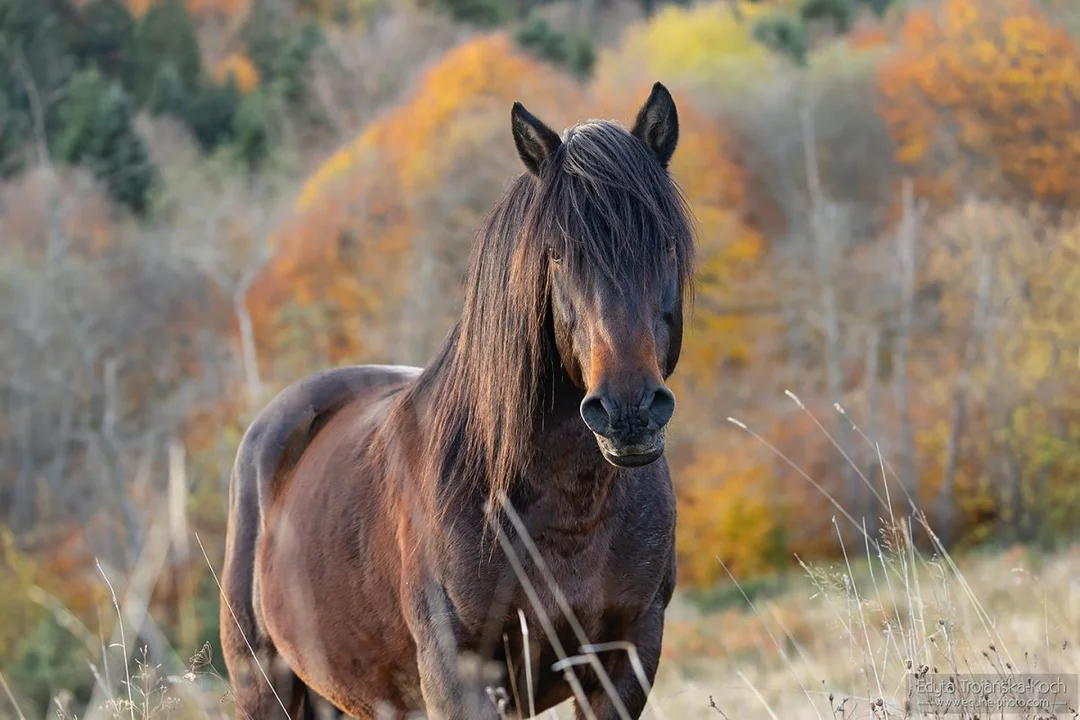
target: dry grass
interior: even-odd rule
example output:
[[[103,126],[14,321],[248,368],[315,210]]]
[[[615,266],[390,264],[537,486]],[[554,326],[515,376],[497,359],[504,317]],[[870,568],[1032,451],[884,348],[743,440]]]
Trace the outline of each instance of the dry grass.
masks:
[[[952,562],[943,557],[922,557],[901,544],[851,569],[843,563],[829,567],[811,567],[780,596],[705,615],[680,601],[668,621],[664,662],[655,692],[673,718],[907,718],[908,678],[913,672],[930,671],[1008,675],[1016,673],[1077,673],[1080,665],[1075,634],[1080,624],[1080,549],[1048,557],[1029,554],[1024,548]]]

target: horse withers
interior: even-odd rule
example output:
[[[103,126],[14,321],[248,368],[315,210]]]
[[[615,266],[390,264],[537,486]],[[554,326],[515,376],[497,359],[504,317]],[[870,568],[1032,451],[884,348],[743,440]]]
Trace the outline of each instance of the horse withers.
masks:
[[[255,419],[240,443],[231,484],[221,615],[224,652],[238,711],[251,718],[312,717],[319,702],[358,717],[492,718],[536,714],[574,696],[578,718],[640,717],[659,664],[665,614],[675,583],[675,498],[663,447],[676,400],[665,383],[680,358],[684,305],[691,293],[694,244],[689,211],[667,168],[678,141],[677,109],[668,91],[657,82],[629,131],[618,122],[581,121],[560,136],[516,102],[511,111],[511,133],[524,168],[482,223],[471,255],[463,310],[433,362],[425,368],[353,365],[312,375],[283,390]],[[633,646],[641,663],[636,668],[625,648]]]

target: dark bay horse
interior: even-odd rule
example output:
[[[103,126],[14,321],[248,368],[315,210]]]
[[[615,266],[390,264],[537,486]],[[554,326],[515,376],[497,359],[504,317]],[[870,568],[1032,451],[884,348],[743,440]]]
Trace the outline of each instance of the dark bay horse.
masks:
[[[221,616],[224,652],[240,716],[312,718],[319,702],[358,717],[492,718],[535,714],[575,696],[577,718],[640,717],[659,663],[665,612],[675,586],[675,498],[663,448],[676,400],[665,384],[680,358],[684,305],[690,301],[694,246],[690,212],[667,167],[678,141],[677,109],[668,91],[657,82],[630,130],[612,121],[586,121],[557,134],[516,102],[511,111],[511,133],[526,171],[513,181],[480,228],[470,261],[463,312],[428,368],[358,365],[307,376],[281,392],[254,420],[240,444],[231,483]],[[641,664],[624,650],[585,646],[613,642],[633,644]]]

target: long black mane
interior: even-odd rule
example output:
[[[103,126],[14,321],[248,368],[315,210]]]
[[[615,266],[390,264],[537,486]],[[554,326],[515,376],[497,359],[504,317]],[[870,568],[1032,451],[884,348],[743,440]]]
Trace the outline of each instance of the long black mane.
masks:
[[[560,361],[544,330],[549,311],[548,265],[553,250],[561,256],[564,269],[580,284],[602,283],[608,291],[635,294],[669,270],[673,252],[684,306],[691,300],[694,257],[691,215],[680,189],[644,143],[618,123],[594,120],[577,124],[564,133],[563,142],[538,176],[526,171],[514,180],[481,224],[470,260],[463,309],[437,356],[410,391],[410,396],[428,395],[429,455],[435,465],[427,475],[436,483],[450,482],[457,491],[485,489],[491,500],[501,491],[508,493],[515,478],[530,466],[538,418],[543,414],[542,388],[551,386],[551,373],[560,371]]]

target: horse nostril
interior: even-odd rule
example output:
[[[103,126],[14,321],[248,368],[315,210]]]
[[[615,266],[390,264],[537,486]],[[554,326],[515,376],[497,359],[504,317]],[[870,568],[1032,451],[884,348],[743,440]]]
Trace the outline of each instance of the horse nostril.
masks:
[[[656,424],[657,427],[664,427],[669,421],[674,413],[675,405],[675,398],[672,392],[665,387],[661,386],[654,391],[652,402],[648,409],[649,419]]]
[[[580,406],[580,413],[584,421],[591,431],[599,435],[605,435],[611,431],[611,423],[609,414],[601,397],[597,395],[589,395],[582,402]]]

